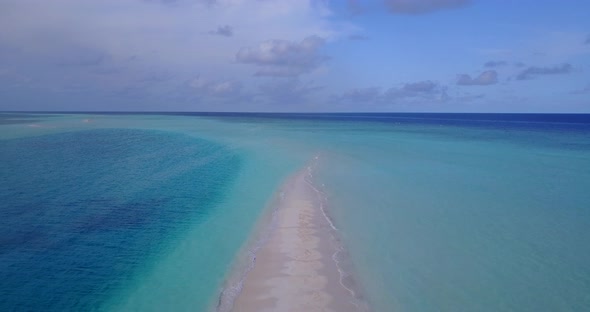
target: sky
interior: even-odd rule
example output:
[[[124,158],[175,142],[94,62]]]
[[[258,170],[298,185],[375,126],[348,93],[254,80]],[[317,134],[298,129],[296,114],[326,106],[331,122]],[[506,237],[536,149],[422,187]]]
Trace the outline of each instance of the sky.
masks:
[[[0,111],[158,111],[317,112],[590,112],[590,1],[584,0],[298,0],[0,0]]]

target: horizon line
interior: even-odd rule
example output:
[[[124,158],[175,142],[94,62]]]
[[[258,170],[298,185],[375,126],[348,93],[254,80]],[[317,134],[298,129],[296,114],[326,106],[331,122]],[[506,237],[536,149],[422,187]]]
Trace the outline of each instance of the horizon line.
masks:
[[[0,113],[31,113],[54,114],[102,114],[106,113],[111,114],[273,114],[294,115],[298,114],[319,115],[334,115],[338,114],[342,115],[359,114],[370,114],[374,115],[379,114],[462,114],[483,115],[487,114],[504,115],[590,115],[590,112],[506,112],[384,112],[311,112],[279,112],[257,111],[246,112],[240,111],[99,111],[78,111],[56,110],[45,111],[41,110],[28,110],[24,111],[14,110],[0,110]]]

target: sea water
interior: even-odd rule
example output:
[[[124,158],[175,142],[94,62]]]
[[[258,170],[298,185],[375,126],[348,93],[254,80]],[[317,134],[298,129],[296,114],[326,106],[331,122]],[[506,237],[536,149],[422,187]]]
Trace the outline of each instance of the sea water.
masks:
[[[252,247],[247,240],[282,180],[319,155],[313,181],[325,198],[325,207],[347,251],[342,253],[355,285],[376,311],[528,311],[585,310],[590,304],[590,190],[590,120],[586,115],[457,115],[442,114],[248,115],[49,115],[7,114],[0,116],[0,184],[1,210],[0,274],[0,308],[26,310],[98,309],[103,310],[213,310],[239,255]]]
[[[460,125],[447,125],[441,124],[413,124],[383,125],[376,131],[374,126],[366,125],[364,133],[355,129],[338,138],[341,142],[325,156],[321,178],[329,197],[330,209],[340,227],[374,307],[380,311],[580,311],[590,308],[590,214],[590,134],[588,125],[575,125],[485,122]]]
[[[16,116],[4,115],[0,144],[0,293],[0,311],[58,311],[71,310],[204,311],[214,305],[238,251],[278,186],[287,175],[297,168],[288,156],[276,158],[270,150],[263,151],[256,135],[248,139],[246,127],[240,126],[241,137],[230,126],[216,127],[216,123],[178,117],[128,116]]]

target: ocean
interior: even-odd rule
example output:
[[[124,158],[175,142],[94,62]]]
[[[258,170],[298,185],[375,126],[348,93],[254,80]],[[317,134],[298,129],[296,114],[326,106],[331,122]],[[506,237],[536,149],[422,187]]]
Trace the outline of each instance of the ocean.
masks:
[[[376,311],[582,311],[590,307],[590,145],[590,115],[561,114],[202,114],[70,113],[54,114],[0,113],[0,311],[53,311],[76,310],[122,311],[217,311],[221,294],[241,291],[234,284],[262,242],[252,238],[264,228],[282,182],[317,157],[312,183],[321,192],[327,216],[336,228],[343,251],[336,256],[344,268],[344,280]]]

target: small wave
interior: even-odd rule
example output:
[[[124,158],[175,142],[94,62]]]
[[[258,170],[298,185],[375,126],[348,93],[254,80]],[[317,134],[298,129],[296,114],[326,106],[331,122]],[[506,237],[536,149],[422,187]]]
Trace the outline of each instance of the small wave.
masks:
[[[332,219],[326,211],[324,203],[327,202],[327,195],[322,191],[316,187],[310,179],[313,177],[312,173],[313,169],[317,164],[319,156],[315,156],[312,166],[308,166],[308,175],[304,180],[316,193],[318,197],[320,210],[324,218],[332,230],[331,234],[336,250],[331,257],[334,262],[339,275],[339,284],[350,293],[351,296],[354,300],[350,302],[356,307],[357,311],[369,311],[368,305],[356,291],[347,285],[346,280],[348,279],[352,284],[353,282],[352,275],[343,268],[343,264],[340,258],[344,258],[343,254],[347,252],[338,237],[339,230],[335,225]]]
[[[338,231],[337,227],[334,224],[332,220],[327,214],[324,208],[324,206],[322,202],[325,197],[324,193],[322,192],[318,189],[307,179],[305,179],[305,182],[317,193],[319,198],[320,198],[320,204],[319,204],[322,214],[330,226],[333,230]]]
[[[238,260],[237,268],[232,272],[224,284],[225,285],[221,291],[215,311],[220,312],[229,312],[233,310],[233,306],[235,301],[242,291],[244,282],[248,274],[255,266],[257,253],[266,243],[270,237],[270,235],[276,227],[278,209],[279,205],[274,204],[270,217],[270,221],[268,225],[263,225],[259,228],[257,238],[251,243],[245,245],[250,247],[246,251],[246,259],[241,261]],[[283,202],[285,193],[281,191],[278,195],[278,200]],[[239,265],[245,263],[245,265]]]

